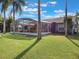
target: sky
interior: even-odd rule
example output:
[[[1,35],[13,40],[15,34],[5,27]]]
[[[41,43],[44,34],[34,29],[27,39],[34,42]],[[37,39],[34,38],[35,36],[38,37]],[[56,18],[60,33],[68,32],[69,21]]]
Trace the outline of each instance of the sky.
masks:
[[[40,0],[41,2],[41,20],[47,19],[51,18],[62,17],[65,15],[65,0]],[[37,5],[38,0],[25,0],[26,5],[22,7],[23,12],[22,13],[20,16],[18,11],[16,14],[16,18],[31,18],[37,20],[38,18],[38,11],[37,13],[38,9],[38,3]],[[78,11],[79,11],[79,7],[78,3],[79,5],[79,0],[68,0],[68,15],[74,16],[77,10]],[[8,17],[9,15],[9,11],[10,11],[12,7],[10,6],[8,9],[6,16]]]

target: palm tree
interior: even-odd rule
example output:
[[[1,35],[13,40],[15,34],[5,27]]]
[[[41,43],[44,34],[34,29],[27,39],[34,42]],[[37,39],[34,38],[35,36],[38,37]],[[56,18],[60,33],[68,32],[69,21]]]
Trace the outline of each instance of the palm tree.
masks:
[[[40,0],[38,0],[38,24],[37,29],[38,35],[37,39],[40,40],[41,38],[41,21],[40,10]]]
[[[11,4],[13,5],[13,9],[10,11],[13,12],[13,31],[14,33],[16,29],[15,28],[15,16],[16,12],[20,12],[21,15],[22,10],[22,6],[26,5],[25,4],[25,1],[23,0],[11,0]]]
[[[77,28],[77,34],[78,32],[78,24],[79,14],[77,10],[76,12],[76,20],[77,26],[76,24]]]
[[[9,32],[10,32],[11,28],[11,24],[13,21],[13,17],[11,16],[10,15],[6,21],[6,31]]]
[[[3,23],[3,18],[4,17],[0,16],[0,23]]]
[[[11,4],[13,5],[13,10],[12,8],[13,13],[13,17],[14,21],[13,22],[14,26],[13,29],[15,33],[15,13],[19,11],[21,15],[22,10],[22,6],[26,5],[25,4],[24,0],[0,0],[1,8],[2,6],[1,12],[4,12],[4,16],[3,29],[3,33],[7,32],[6,31],[6,23],[5,25],[6,21],[6,11],[10,3]]]
[[[65,24],[65,36],[69,35],[68,34],[67,25],[67,0],[65,0],[65,19],[64,24],[65,22],[64,26]]]
[[[3,17],[1,15],[0,17],[0,32],[1,34],[3,27],[2,29],[3,23],[2,25],[3,21]]]
[[[8,7],[9,3],[8,5],[9,1],[10,0],[0,0],[1,6],[2,7],[1,12],[4,12],[4,16],[3,27],[3,33],[7,32],[6,31],[6,11]]]

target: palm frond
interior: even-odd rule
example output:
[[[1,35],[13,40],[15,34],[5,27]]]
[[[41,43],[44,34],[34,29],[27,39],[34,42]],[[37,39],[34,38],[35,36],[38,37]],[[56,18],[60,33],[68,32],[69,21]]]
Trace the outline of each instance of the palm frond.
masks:
[[[23,0],[18,0],[21,5],[24,6],[25,5],[25,1]]]
[[[25,1],[23,0],[15,0],[14,2],[13,0],[13,4],[14,6],[15,12],[19,12],[20,16],[22,12],[22,8],[25,4]],[[13,10],[12,8],[11,12],[11,14]]]
[[[1,7],[1,12],[6,11],[8,7],[9,3],[8,4],[8,0],[3,0],[2,3],[2,7],[1,5],[2,9]]]

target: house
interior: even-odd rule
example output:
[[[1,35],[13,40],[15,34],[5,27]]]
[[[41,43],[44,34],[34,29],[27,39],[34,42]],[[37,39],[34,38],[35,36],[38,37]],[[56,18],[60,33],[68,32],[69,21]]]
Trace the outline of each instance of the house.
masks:
[[[46,19],[42,21],[41,22],[41,32],[45,32],[58,33],[64,33],[65,31],[64,21],[64,17],[60,17],[58,18]],[[28,18],[20,18],[16,20],[16,32],[37,32],[37,25],[38,21]],[[76,18],[75,16],[70,16],[70,18],[68,20],[68,32],[69,34],[77,32],[77,24],[76,21],[77,23]]]
[[[64,32],[64,18],[62,17],[58,18],[55,18],[43,20],[48,22],[52,25],[51,26],[50,32],[55,33],[63,32],[62,33]]]
[[[16,32],[37,32],[37,25],[38,21],[28,18],[20,18],[18,20],[17,18],[15,25],[16,23],[15,29],[16,27]],[[41,28],[41,32],[51,32],[49,31],[50,27],[49,29],[50,26],[50,23],[46,22],[41,22],[41,26],[42,24]],[[13,25],[11,25],[11,28],[13,28]]]
[[[64,33],[65,32],[64,19],[66,18],[62,17],[57,18],[47,19],[43,20],[50,23],[51,23],[51,28],[50,32],[53,33]],[[77,32],[77,28],[78,24],[77,26],[77,21],[75,16],[68,16],[68,17],[67,21],[68,19],[67,23],[67,29],[69,34],[72,34]]]
[[[16,26],[15,25],[16,31],[17,32],[35,32],[32,30],[36,30],[33,28],[35,27],[35,23],[36,21],[30,18],[20,18],[18,19],[17,19],[15,24]],[[13,27],[13,23],[11,27],[12,29]]]

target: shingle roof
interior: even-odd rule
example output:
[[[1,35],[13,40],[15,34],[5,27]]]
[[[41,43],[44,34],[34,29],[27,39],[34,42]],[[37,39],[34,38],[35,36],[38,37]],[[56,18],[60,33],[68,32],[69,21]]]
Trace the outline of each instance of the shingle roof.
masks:
[[[61,18],[57,18],[47,19],[43,20],[51,23],[53,22],[60,23],[64,23],[64,17],[59,17]]]
[[[36,20],[29,18],[19,18],[16,20],[25,20],[32,21],[36,21]]]

